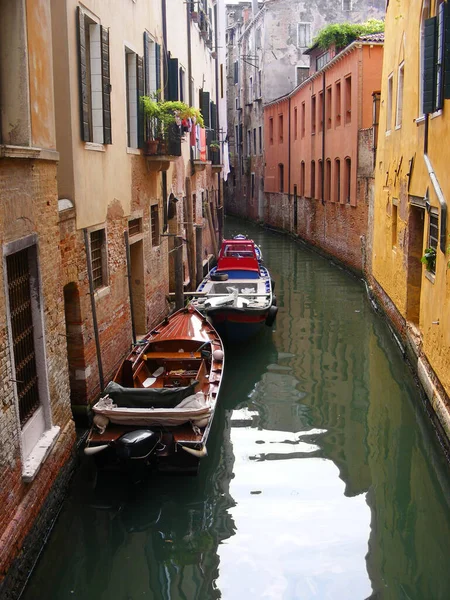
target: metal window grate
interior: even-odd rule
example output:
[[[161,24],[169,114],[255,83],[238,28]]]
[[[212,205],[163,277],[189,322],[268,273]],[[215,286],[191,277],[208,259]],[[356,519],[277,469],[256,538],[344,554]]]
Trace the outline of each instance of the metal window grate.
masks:
[[[128,227],[129,235],[130,237],[137,234],[141,233],[142,229],[142,219],[140,218],[135,218],[137,219],[133,219],[128,222]]]
[[[438,227],[438,215],[436,214],[430,213],[429,228],[429,247],[437,249],[438,245],[439,232]]]
[[[104,230],[100,229],[90,234],[91,250],[91,260],[93,280],[93,286],[95,290],[103,286],[103,256],[104,234]]]
[[[30,275],[28,255],[28,248],[7,257],[7,271],[10,317],[15,367],[15,376],[19,405],[20,422],[22,427],[29,420],[40,404],[36,363],[30,284]]]

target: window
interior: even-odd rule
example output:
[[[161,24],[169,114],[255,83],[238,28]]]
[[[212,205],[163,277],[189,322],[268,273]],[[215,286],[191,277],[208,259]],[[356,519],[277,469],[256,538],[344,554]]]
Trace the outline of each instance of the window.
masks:
[[[192,220],[193,224],[195,224],[197,219],[196,220],[197,212],[197,200],[195,192],[193,195],[192,193]]]
[[[316,195],[315,188],[316,190],[315,183],[316,176],[315,171],[315,161],[311,161],[310,185],[310,190],[311,198],[315,198]]]
[[[251,156],[251,131],[249,128],[247,131],[247,156]]]
[[[185,72],[184,68],[180,67],[179,70],[179,99],[182,103],[186,101],[186,95],[185,90],[186,92],[185,83]]]
[[[283,142],[283,138],[284,130],[283,132],[284,126],[283,119],[283,115],[279,115],[278,122],[279,143],[282,144]]]
[[[329,51],[326,51],[326,52],[322,54],[316,58],[316,70],[318,71],[324,67],[330,60],[330,55]]]
[[[336,83],[335,102],[335,127],[337,127],[341,125],[341,83],[340,81]]]
[[[152,205],[150,214],[151,222],[151,235],[152,247],[156,247],[160,245],[159,222],[159,209],[158,205]]]
[[[445,5],[442,0],[437,9],[437,15],[436,32],[437,36],[436,55],[436,76],[435,87],[436,85],[435,94],[435,110],[440,110],[443,106],[443,92],[444,70],[444,50],[445,46],[444,42],[445,34],[444,28],[445,24],[444,19],[444,13]]]
[[[351,122],[352,100],[352,83],[351,76],[345,77],[345,124],[349,124]]]
[[[311,133],[314,134],[316,133],[316,97],[312,95],[311,102]]]
[[[110,79],[109,44],[109,31],[85,13],[82,8],[78,7],[77,16],[78,36],[79,72],[80,87],[81,133],[83,141],[104,144],[111,144]]]
[[[327,88],[326,93],[326,103],[327,123],[327,127],[329,130],[332,126],[332,90],[331,86]]]
[[[419,85],[419,116],[423,116],[424,112],[423,108],[424,92],[425,64],[425,25],[430,13],[430,0],[424,0],[422,7],[421,19],[420,32],[420,62]]]
[[[324,199],[328,201],[332,200],[331,199],[331,160],[327,158],[326,162],[325,175],[325,184]]]
[[[392,204],[392,248],[396,248],[397,246],[397,230],[398,208],[398,199],[394,198],[393,197]]]
[[[323,96],[323,92],[319,92],[319,103],[318,107],[319,113],[318,119],[319,123],[319,132],[323,131],[323,111],[324,103],[323,105],[324,100]]]
[[[297,48],[308,48],[311,43],[311,23],[298,23],[297,28]]]
[[[250,77],[249,80],[249,88],[248,103],[252,103],[254,98],[253,79],[253,77]]]
[[[237,155],[239,151],[239,129],[238,125],[235,125],[235,151]]]
[[[340,160],[336,158],[335,163],[335,201],[336,203],[340,203],[341,199],[341,173]]]
[[[161,46],[152,40],[147,30],[144,33],[144,66],[145,88],[145,94],[149,96],[154,95],[157,91],[161,89]],[[184,69],[180,68],[180,88],[184,96],[186,95],[185,80],[185,73]]]
[[[352,11],[352,0],[342,0],[342,9],[344,12],[348,12]]]
[[[239,66],[238,61],[235,61],[234,64],[234,84],[238,84],[239,80]]]
[[[125,53],[126,81],[127,120],[127,145],[131,148],[138,148],[138,97],[137,64],[137,55],[132,51],[126,48]]]
[[[301,111],[301,136],[303,139],[305,135],[306,117],[306,109],[305,102],[302,102]]]
[[[90,247],[91,263],[93,283],[94,290],[98,289],[107,285],[106,250],[106,242],[105,229],[99,229],[90,233]]]
[[[392,113],[393,97],[393,73],[388,78],[387,100],[386,113],[386,133],[390,132],[391,128]]]
[[[298,124],[298,116],[297,107],[295,107],[294,110],[294,140],[297,140]]]
[[[305,163],[306,162],[302,161],[300,167],[300,194],[303,198],[305,195]]]
[[[323,191],[323,164],[322,160],[318,160],[318,199],[324,199]]]
[[[428,244],[427,248],[432,248],[436,251],[438,247],[439,230],[438,228],[439,224],[438,213],[432,208],[429,214],[429,221]],[[431,272],[431,273],[435,273],[435,262],[431,265],[429,261],[427,264],[427,270]]]
[[[255,196],[255,174],[253,173],[251,173],[251,197],[254,198]]]
[[[297,66],[296,69],[296,84],[297,86],[304,82],[309,76],[309,67],[303,66]]]
[[[262,128],[263,127],[259,126],[259,153],[262,154]]]
[[[397,93],[397,97],[396,120],[396,127],[400,128],[402,124],[403,97],[404,79],[404,63],[400,64],[398,72]]]
[[[128,221],[128,232],[130,237],[138,234],[142,232],[142,219],[140,218],[136,218]]]
[[[259,70],[258,73],[258,77],[257,94],[257,98],[261,98],[262,94],[262,70]]]
[[[273,145],[274,140],[273,139],[273,128],[274,130],[273,121],[273,117],[270,117],[269,120],[269,141],[270,145]]]
[[[257,153],[257,145],[256,132],[256,128],[254,128],[253,131],[253,151],[256,156]]]
[[[344,191],[345,199],[346,203],[350,203],[351,197],[351,160],[348,156],[345,160],[345,170]]]
[[[279,192],[282,193],[284,192],[284,166],[281,162],[278,166],[279,176]]]

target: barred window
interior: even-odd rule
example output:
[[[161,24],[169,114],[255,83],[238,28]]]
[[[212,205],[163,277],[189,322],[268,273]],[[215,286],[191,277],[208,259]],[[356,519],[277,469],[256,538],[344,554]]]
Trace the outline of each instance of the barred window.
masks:
[[[94,290],[106,285],[106,262],[105,257],[106,253],[105,242],[105,229],[100,229],[90,233],[91,261],[93,280],[93,284]]]
[[[142,232],[142,220],[141,218],[137,218],[135,219],[131,219],[128,223],[129,236],[131,237],[132,236],[138,234]]]
[[[152,246],[155,247],[160,245],[159,224],[159,212],[158,205],[151,205],[151,232]]]

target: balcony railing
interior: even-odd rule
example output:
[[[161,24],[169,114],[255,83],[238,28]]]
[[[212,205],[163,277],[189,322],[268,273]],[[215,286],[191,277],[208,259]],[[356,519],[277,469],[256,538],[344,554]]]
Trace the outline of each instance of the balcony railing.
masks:
[[[146,132],[144,144],[144,154],[148,156],[181,156],[181,129],[177,124],[173,123],[164,131],[157,135],[157,138],[153,137],[148,126],[146,128]]]

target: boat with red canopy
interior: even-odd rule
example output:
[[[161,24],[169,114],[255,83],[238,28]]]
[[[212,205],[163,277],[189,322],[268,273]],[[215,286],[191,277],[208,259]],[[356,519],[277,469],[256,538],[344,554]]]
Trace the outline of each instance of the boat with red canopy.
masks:
[[[276,298],[273,293],[273,284],[268,270],[262,263],[260,250],[252,240],[239,236],[239,238],[223,240],[218,258],[217,266],[212,269],[201,283],[197,290],[197,295],[193,301],[194,306],[209,318],[221,336],[228,341],[241,342],[253,337],[264,325],[273,326],[277,313]]]

